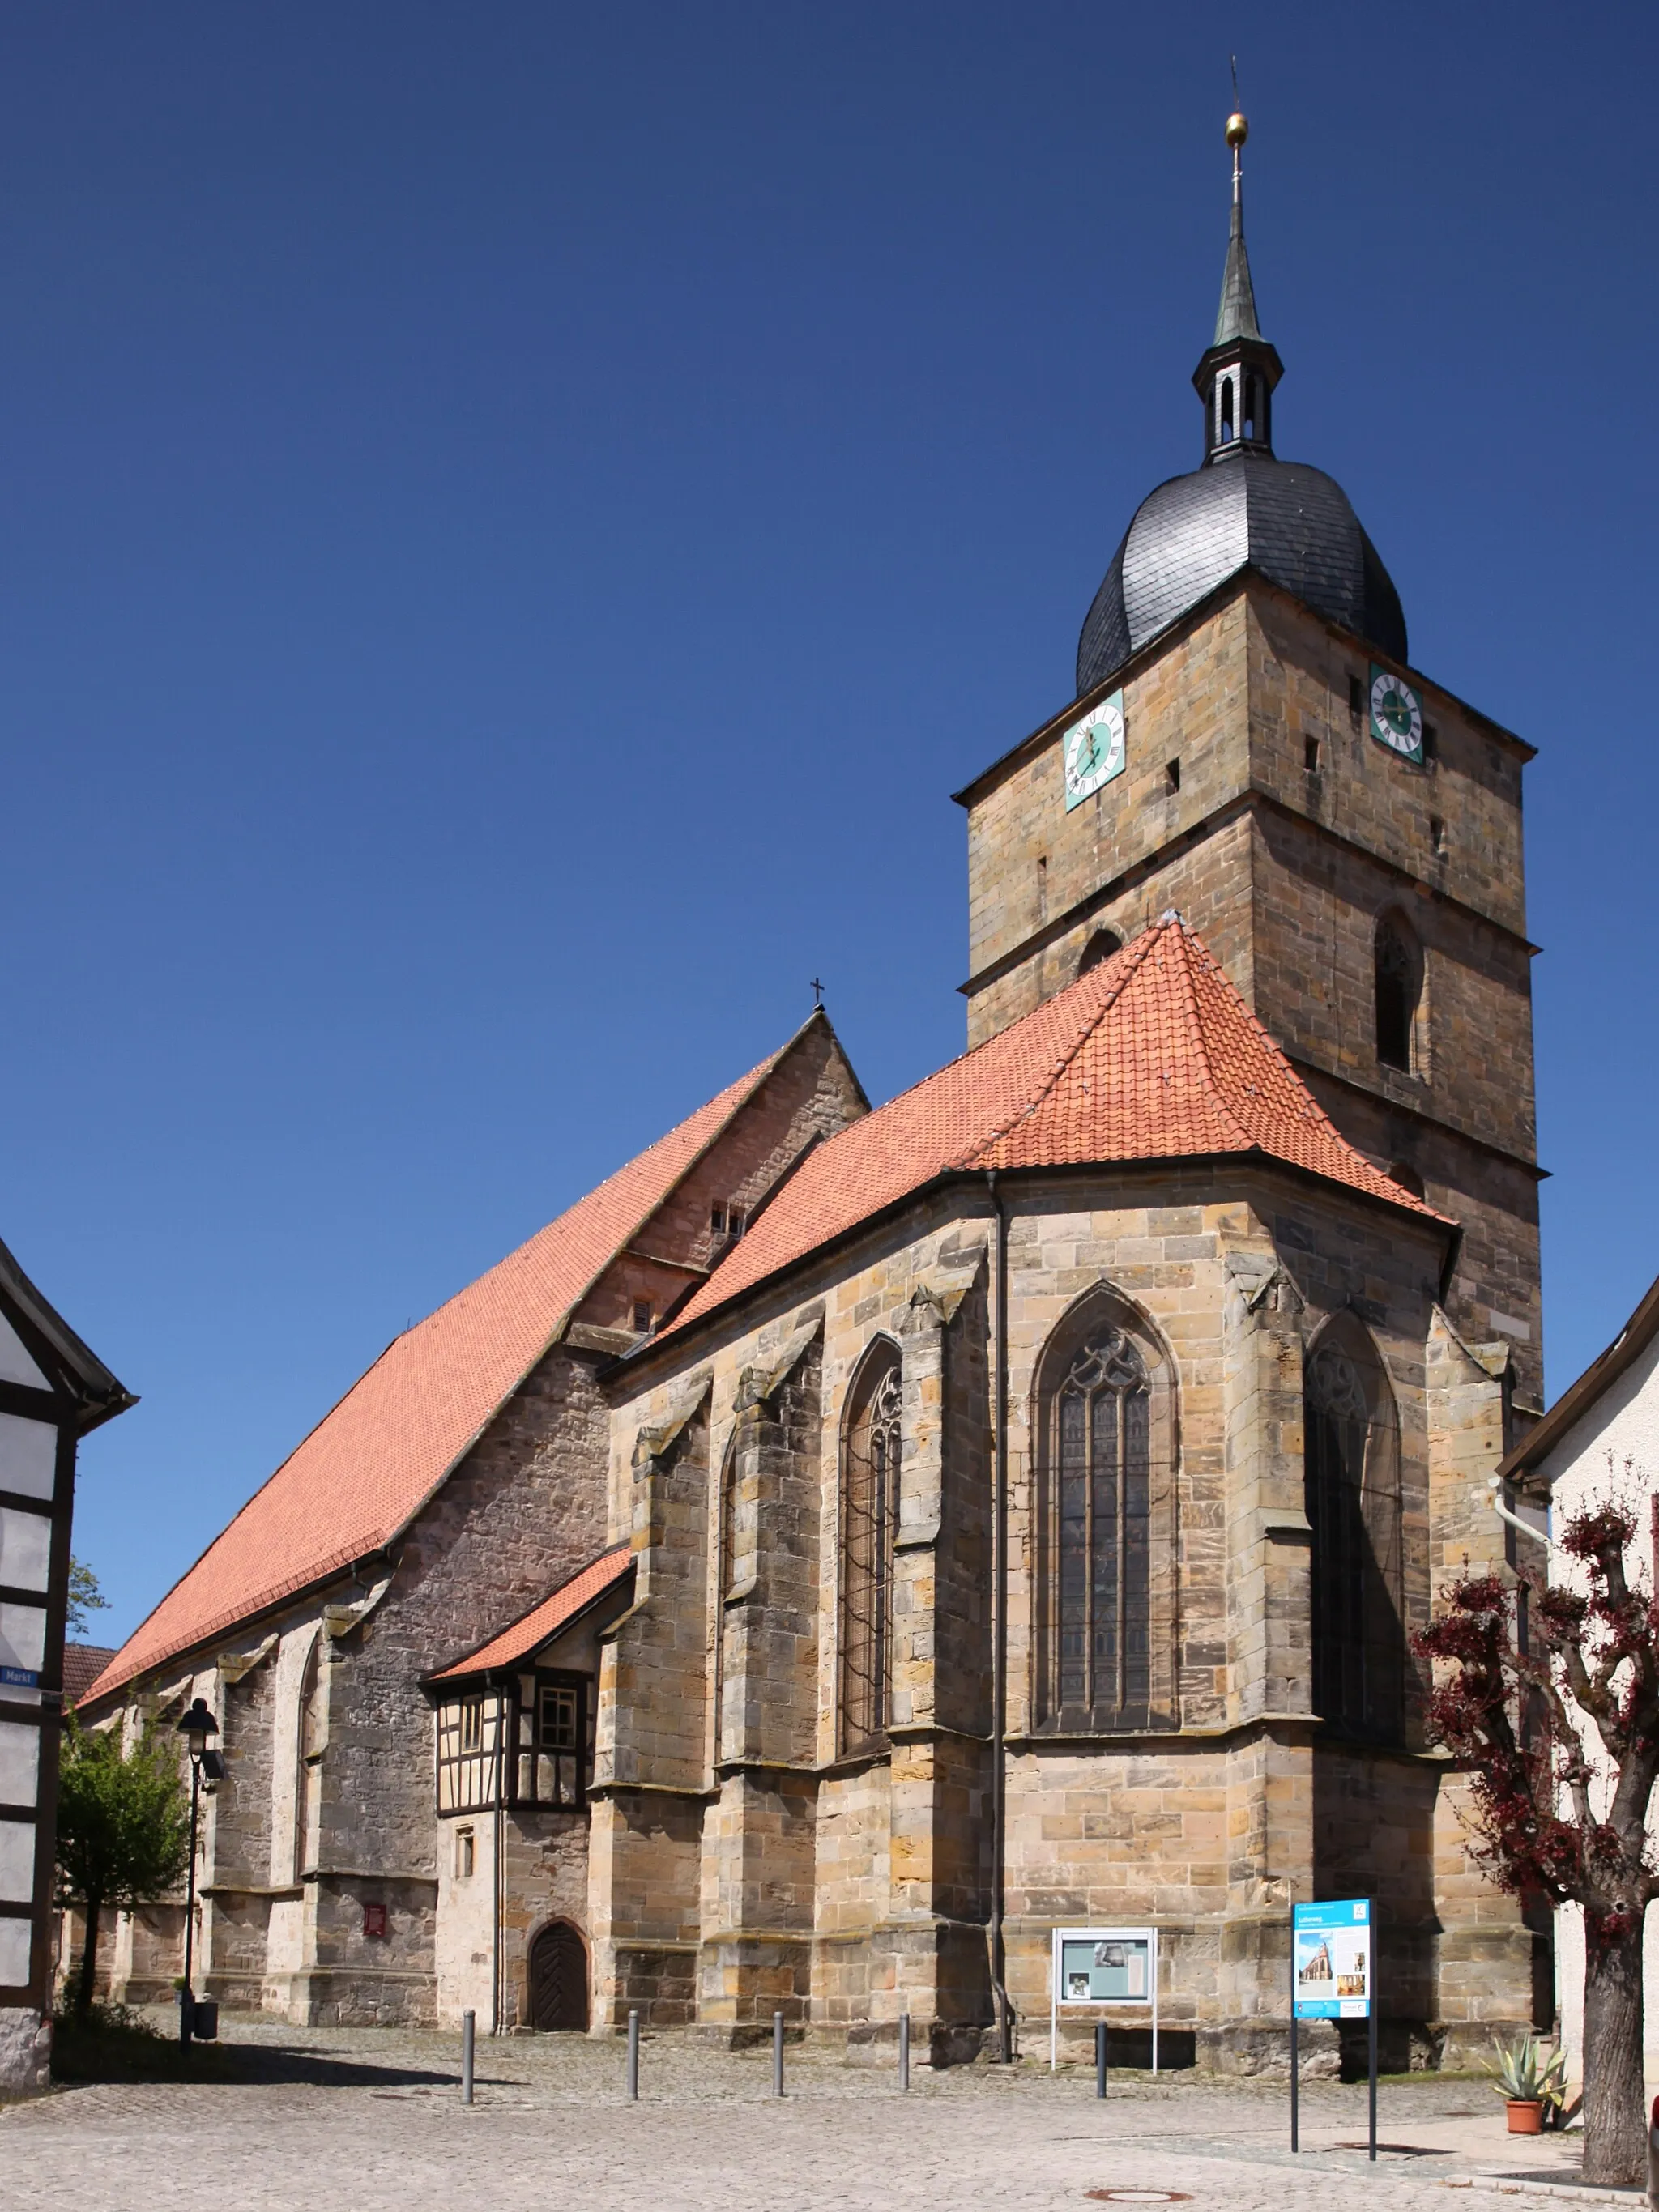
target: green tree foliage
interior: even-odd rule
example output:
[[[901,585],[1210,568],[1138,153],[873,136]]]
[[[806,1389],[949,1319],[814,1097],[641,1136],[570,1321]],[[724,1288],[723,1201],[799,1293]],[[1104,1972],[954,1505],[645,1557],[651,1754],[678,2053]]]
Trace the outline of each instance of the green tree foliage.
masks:
[[[167,1894],[185,1874],[189,1847],[189,1798],[173,1745],[149,1729],[125,1757],[116,1731],[83,1732],[71,1715],[67,1723],[60,1774],[57,1829],[57,1856],[61,1902],[80,1905],[85,1918],[85,1942],[75,1997],[75,2012],[84,2018],[91,2005],[100,1917],[106,1911],[129,1910]]]
[[[97,1576],[88,1564],[72,1556],[70,1570],[66,1623],[68,1632],[72,1635],[84,1635],[88,1626],[88,1615],[94,1612],[109,1609],[109,1601],[103,1596]]]

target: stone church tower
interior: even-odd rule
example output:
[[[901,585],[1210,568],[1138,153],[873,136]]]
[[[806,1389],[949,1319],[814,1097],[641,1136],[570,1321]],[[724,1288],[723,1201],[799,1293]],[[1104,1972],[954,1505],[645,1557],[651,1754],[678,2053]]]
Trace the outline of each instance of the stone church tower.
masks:
[[[1165,2057],[1253,2069],[1285,2055],[1291,1904],[1372,1896],[1387,2062],[1468,2055],[1553,2011],[1548,1932],[1469,1864],[1454,1775],[1426,1735],[1413,1636],[1454,1569],[1505,1556],[1486,1488],[1540,1390],[1538,1246],[1519,740],[1410,667],[1399,595],[1340,487],[1273,450],[1279,356],[1260,331],[1244,241],[1236,117],[1232,225],[1215,337],[1198,364],[1201,465],[1153,490],[1133,518],[1083,625],[1073,699],[969,786],[969,1051],[872,1110],[823,1016],[396,1343],[259,1491],[111,1663],[82,1710],[132,1728],[203,1694],[220,1714],[228,1774],[205,1826],[202,1951],[214,1992],[301,2019],[433,2019],[615,2031],[629,2014],[736,2040],[768,2033],[773,2013],[858,2051],[913,2023],[936,2063],[1047,2028],[1057,1929],[1155,1928]],[[165,1902],[123,1932],[114,1986],[137,1994],[175,1971],[182,1912]]]
[[[1458,1220],[1463,1234],[1443,1294],[1460,1332],[1505,1344],[1517,1408],[1542,1410],[1535,1129],[1520,781],[1534,748],[1408,666],[1406,622],[1394,584],[1340,487],[1318,469],[1275,456],[1272,411],[1282,364],[1260,331],[1244,239],[1239,158],[1244,125],[1235,118],[1231,232],[1215,333],[1193,377],[1203,410],[1202,465],[1152,490],[1134,515],[1087,616],[1079,645],[1076,698],[958,794],[969,816],[969,1042],[981,1042],[1171,907],[1196,928],[1332,1119],[1358,1150]]]

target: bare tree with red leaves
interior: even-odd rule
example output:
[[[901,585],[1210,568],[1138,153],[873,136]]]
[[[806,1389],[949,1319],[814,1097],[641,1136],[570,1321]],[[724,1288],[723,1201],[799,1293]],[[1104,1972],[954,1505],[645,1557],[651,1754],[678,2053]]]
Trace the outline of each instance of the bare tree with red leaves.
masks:
[[[1583,2027],[1585,2179],[1600,2184],[1639,2185],[1646,2180],[1647,2117],[1644,2108],[1643,1929],[1646,1906],[1659,1892],[1659,1864],[1650,1844],[1648,1820],[1659,1754],[1659,1495],[1652,1498],[1653,1565],[1646,1589],[1626,1565],[1638,1523],[1622,1503],[1601,1503],[1567,1521],[1558,1547],[1583,1566],[1583,1589],[1549,1581],[1526,1562],[1510,1582],[1495,1572],[1466,1576],[1445,1593],[1442,1616],[1413,1639],[1419,1656],[1440,1662],[1429,1705],[1430,1729],[1466,1771],[1476,1858],[1498,1885],[1514,1894],[1577,1904],[1583,1910],[1586,1957]]]

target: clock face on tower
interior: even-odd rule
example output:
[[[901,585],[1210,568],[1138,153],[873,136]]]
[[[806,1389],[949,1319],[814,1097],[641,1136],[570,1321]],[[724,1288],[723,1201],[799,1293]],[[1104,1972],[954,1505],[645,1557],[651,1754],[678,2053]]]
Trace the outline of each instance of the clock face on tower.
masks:
[[[1370,726],[1372,737],[1402,757],[1419,764],[1422,761],[1423,718],[1420,701],[1412,687],[1394,673],[1372,664],[1370,669]]]
[[[1066,807],[1069,811],[1121,772],[1126,763],[1125,722],[1122,691],[1118,690],[1097,705],[1066,732],[1062,741]]]

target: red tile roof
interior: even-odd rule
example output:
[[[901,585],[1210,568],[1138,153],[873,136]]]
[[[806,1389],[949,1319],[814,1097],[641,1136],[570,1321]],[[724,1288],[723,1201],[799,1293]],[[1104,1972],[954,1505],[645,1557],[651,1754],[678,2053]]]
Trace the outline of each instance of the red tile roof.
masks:
[[[116,1655],[113,1649],[71,1641],[65,1643],[64,1657],[63,1696],[65,1705],[76,1705]]]
[[[465,1657],[428,1678],[434,1683],[475,1677],[496,1668],[509,1668],[526,1659],[593,1601],[623,1580],[635,1564],[631,1547],[624,1544],[600,1556],[519,1620]]]
[[[634,1236],[789,1048],[787,1045],[719,1095],[465,1289],[398,1339],[265,1483],[117,1654],[86,1695],[100,1696],[391,1543],[433,1493],[544,1353],[563,1322],[620,1248]]]
[[[946,1172],[1255,1153],[1282,1160],[1437,1224],[1443,1218],[1356,1152],[1335,1129],[1197,935],[1172,915],[994,1038],[840,1133],[815,1150],[662,1334],[672,1334]]]

